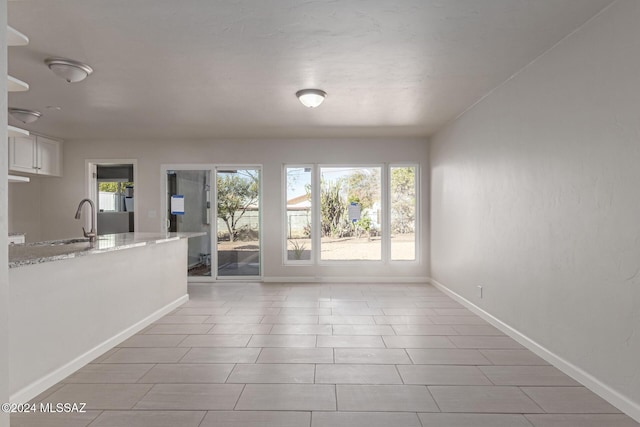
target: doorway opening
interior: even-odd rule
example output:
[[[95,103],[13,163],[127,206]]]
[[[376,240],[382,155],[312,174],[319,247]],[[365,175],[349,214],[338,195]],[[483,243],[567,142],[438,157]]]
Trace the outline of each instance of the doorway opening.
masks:
[[[135,212],[135,196],[136,168],[137,164],[136,160],[108,159],[110,160],[87,160],[88,182],[88,197],[96,204],[96,215],[95,222],[98,235],[135,232],[137,228],[137,218]]]

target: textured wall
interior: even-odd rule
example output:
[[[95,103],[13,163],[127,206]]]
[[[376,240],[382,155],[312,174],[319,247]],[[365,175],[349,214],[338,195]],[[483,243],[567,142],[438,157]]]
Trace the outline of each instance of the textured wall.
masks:
[[[640,417],[640,190],[640,83],[640,1],[620,0],[538,59],[436,135],[431,141],[432,277],[585,372],[615,393]],[[477,298],[475,285],[484,285],[484,299]]]

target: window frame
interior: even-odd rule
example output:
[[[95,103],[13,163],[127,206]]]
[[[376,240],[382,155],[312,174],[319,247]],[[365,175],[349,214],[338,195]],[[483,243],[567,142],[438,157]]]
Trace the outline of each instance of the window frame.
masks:
[[[383,229],[381,235],[380,259],[374,260],[355,259],[343,260],[323,260],[321,256],[321,232],[320,227],[316,226],[312,232],[315,232],[317,244],[317,265],[322,266],[338,266],[361,265],[382,264],[386,263],[385,245],[386,213],[385,205],[386,205],[384,184],[386,181],[386,164],[382,163],[366,163],[362,164],[352,163],[326,164],[316,164],[317,171],[316,176],[317,199],[318,201],[314,210],[319,220],[321,216],[320,196],[321,188],[321,168],[380,168],[380,200],[381,204],[380,219],[380,223]]]
[[[397,163],[390,163],[387,165],[388,171],[387,191],[389,192],[388,197],[388,221],[387,228],[389,232],[389,237],[387,241],[388,249],[389,263],[416,264],[420,263],[421,255],[421,223],[422,212],[421,205],[420,168],[418,163],[408,162],[399,162]],[[415,169],[414,177],[415,195],[415,216],[414,237],[415,241],[414,246],[414,260],[396,260],[392,259],[391,246],[391,199],[390,195],[391,189],[391,168],[402,168],[404,167],[414,167]]]
[[[310,266],[316,264],[316,250],[315,225],[317,222],[317,216],[315,207],[316,203],[315,177],[317,165],[309,163],[294,163],[290,164],[283,164],[282,171],[282,208],[285,215],[281,215],[282,219],[282,231],[281,235],[282,255],[283,265]],[[288,260],[288,226],[287,191],[288,181],[287,170],[294,168],[311,168],[311,177],[310,181],[312,194],[311,201],[311,255],[309,260]]]
[[[422,230],[421,223],[423,215],[421,201],[421,171],[420,164],[416,162],[353,163],[286,163],[282,164],[281,179],[282,202],[281,206],[282,230],[281,234],[283,266],[346,266],[381,265],[406,265],[421,264],[422,249]],[[321,186],[321,168],[380,168],[380,199],[381,203],[380,216],[380,223],[382,227],[381,238],[381,258],[377,260],[321,260],[321,230],[319,225],[321,214],[320,198]],[[312,220],[311,241],[312,252],[310,260],[288,260],[287,245],[288,220],[287,215],[287,172],[288,168],[311,168],[312,202]],[[415,190],[415,203],[414,260],[391,260],[391,168],[410,167],[415,168],[414,180]]]

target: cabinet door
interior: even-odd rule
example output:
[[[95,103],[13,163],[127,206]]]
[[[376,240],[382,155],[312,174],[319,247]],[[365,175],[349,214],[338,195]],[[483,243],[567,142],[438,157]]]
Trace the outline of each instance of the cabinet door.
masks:
[[[36,164],[36,142],[34,137],[13,137],[9,139],[9,169],[14,171],[32,173],[37,173]]]
[[[37,164],[38,174],[60,176],[61,174],[61,142],[50,139],[45,137],[37,136]]]

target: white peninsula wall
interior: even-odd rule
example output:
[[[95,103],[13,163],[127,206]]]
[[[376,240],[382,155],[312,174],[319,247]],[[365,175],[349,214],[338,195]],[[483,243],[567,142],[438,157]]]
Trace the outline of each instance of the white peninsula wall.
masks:
[[[188,300],[187,287],[187,239],[192,233],[164,235],[148,233],[102,235],[93,247],[87,242],[61,244],[17,245],[10,248],[9,265],[9,298],[11,302],[8,312],[10,327],[8,343],[10,399],[12,403],[23,403],[28,401]]]

